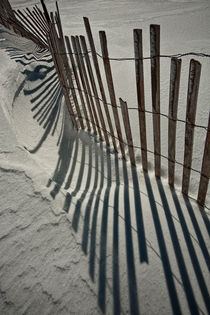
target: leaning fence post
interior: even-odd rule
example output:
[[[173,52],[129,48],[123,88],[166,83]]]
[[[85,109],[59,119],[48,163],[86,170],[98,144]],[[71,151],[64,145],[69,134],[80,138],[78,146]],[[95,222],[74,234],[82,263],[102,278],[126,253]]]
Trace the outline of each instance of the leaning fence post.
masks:
[[[133,33],[134,37],[134,45],[135,61],[136,81],[137,99],[138,103],[139,121],[139,127],[141,143],[141,144],[142,166],[144,171],[148,172],[147,157],[147,148],[146,129],[145,108],[144,86],[144,82],[143,61],[142,36],[142,30],[140,29],[134,29]]]
[[[86,101],[86,103],[88,106],[88,107],[90,106],[88,94],[86,89],[86,85],[85,82],[81,65],[80,61],[78,48],[76,44],[76,40],[74,36],[71,36],[71,39],[74,52],[76,59],[78,69],[82,85]],[[88,116],[86,107],[84,102],[83,107],[83,109],[85,117],[87,123],[88,131],[91,131],[90,120]]]
[[[42,12],[37,6],[38,5],[35,5],[34,10],[36,13],[37,19],[39,19],[39,20],[43,26],[47,34],[48,32],[49,34],[49,25],[44,14]]]
[[[46,45],[47,43],[46,33],[43,30],[38,24],[36,20],[31,13],[31,12],[27,7],[25,11],[23,8],[23,12],[25,13],[25,17],[23,14],[21,14],[31,27],[34,33],[36,34],[37,38],[41,39]],[[19,13],[22,13],[20,12],[22,11],[18,10]],[[30,22],[32,21],[33,23]],[[27,9],[27,13],[26,11]],[[26,16],[27,14],[27,18]]]
[[[79,79],[75,62],[73,55],[73,54],[70,42],[68,36],[65,36],[66,44],[67,48],[70,58],[72,68],[74,76],[76,83],[80,98],[82,106],[86,121],[88,129],[89,131],[90,129],[89,120],[86,119],[88,119],[86,110],[85,105],[84,97],[83,97],[81,85]]]
[[[94,96],[100,119],[100,120],[103,119],[103,115],[100,107],[100,103],[98,97],[97,90],[94,77],[93,74],[92,67],[90,61],[90,59],[88,53],[85,37],[84,36],[80,36],[80,38],[84,55],[87,68],[90,80],[90,81]],[[101,131],[101,127],[100,127],[98,118],[95,106],[93,106],[93,112],[97,128],[100,140],[103,141],[103,139]],[[105,126],[105,121],[104,124]],[[102,125],[103,127],[103,124]]]
[[[178,104],[179,92],[180,79],[181,67],[181,59],[173,58],[171,60],[170,87],[169,96],[169,112],[168,117],[169,115],[168,128],[168,181],[169,185],[174,186],[174,182],[175,160],[176,138],[177,113]]]
[[[47,33],[44,27],[40,21],[40,18],[37,19],[37,18],[36,14],[34,10],[30,11],[29,8],[26,8],[27,11],[36,26],[41,30],[42,30],[43,35],[45,36],[45,41],[47,38],[46,39]]]
[[[44,2],[44,0],[40,0],[41,2],[44,13],[45,18],[49,26],[51,24],[50,17],[46,6]]]
[[[198,194],[197,198],[197,202],[202,206],[204,206],[206,196],[207,192],[210,175],[210,114],[209,112],[208,128],[206,138],[202,164],[200,180]]]
[[[59,10],[57,2],[56,3],[57,12],[56,17],[56,21],[58,28],[59,35],[60,37],[59,41],[60,45],[60,52],[62,55],[63,64],[66,72],[66,75],[72,95],[75,106],[79,120],[81,128],[83,129],[85,128],[84,125],[77,97],[74,87],[73,79],[72,76],[72,72],[70,68],[66,52],[66,48],[65,45],[63,31],[60,16]]]
[[[85,82],[86,90],[88,98],[88,102],[87,102],[90,118],[95,135],[96,133],[97,135],[96,125],[93,114],[93,110],[94,104],[92,96],[89,82],[86,69],[85,66],[82,54],[81,47],[79,40],[79,37],[75,36],[77,50],[79,54],[78,56],[79,58],[81,70],[83,74],[84,82]]]
[[[190,62],[189,76],[188,83],[187,105],[186,118],[185,141],[184,160],[183,172],[182,185],[182,194],[188,195],[189,188],[190,176],[192,160],[193,147],[194,129],[195,120],[197,103],[197,99],[198,95],[200,78],[201,68],[201,64],[197,61],[192,59]]]
[[[67,85],[67,81],[66,83],[65,77],[63,73],[64,72],[64,68],[61,57],[59,53],[59,49],[58,38],[56,30],[54,24],[51,23],[51,27],[49,35],[49,45],[50,49],[58,75],[61,85],[62,89],[65,99],[67,107],[69,111],[70,116],[73,124],[76,129],[78,130],[78,125],[76,120],[74,114],[72,106],[68,92]],[[52,17],[53,19],[53,14]]]
[[[113,81],[112,76],[111,67],[109,59],[108,52],[107,42],[106,35],[104,31],[100,31],[99,33],[100,37],[101,47],[103,59],[104,66],[109,93],[115,122],[117,132],[119,140],[121,152],[124,159],[126,158],[125,153],[123,141],[121,129],[120,122],[118,114],[116,99],[115,94]]]
[[[94,65],[98,82],[101,94],[107,119],[108,125],[109,125],[110,133],[112,137],[112,140],[115,151],[117,151],[116,140],[115,140],[113,128],[106,99],[106,97],[104,89],[102,80],[99,66],[98,61],[97,55],[93,38],[92,33],[89,22],[88,18],[84,17],[84,22],[90,45]],[[105,139],[107,143],[107,140],[105,134],[104,135]]]
[[[152,95],[152,99],[153,121],[153,131],[154,143],[155,173],[156,177],[161,177],[161,161],[160,157],[161,153],[160,136],[160,56],[160,25],[150,25],[150,45],[151,65],[151,77]]]
[[[135,166],[136,166],[135,156],[134,151],[132,135],[130,123],[128,110],[127,105],[126,101],[125,103],[120,97],[119,101],[120,100],[121,107],[123,119],[126,136],[127,140],[129,153],[130,159],[131,164]]]

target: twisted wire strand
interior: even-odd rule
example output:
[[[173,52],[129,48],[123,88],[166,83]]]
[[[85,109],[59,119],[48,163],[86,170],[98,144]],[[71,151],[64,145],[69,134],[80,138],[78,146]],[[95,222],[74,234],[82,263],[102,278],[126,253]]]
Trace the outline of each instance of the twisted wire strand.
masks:
[[[171,162],[181,166],[187,169],[192,170],[192,171],[197,173],[206,178],[209,180],[210,178],[204,174],[203,174],[198,170],[191,167],[189,167],[180,162],[175,159],[176,160],[169,159],[168,156],[161,154],[155,152],[149,149],[146,149],[146,150],[140,146],[134,145],[130,145],[125,141],[120,141],[120,139],[109,131],[104,129],[103,127],[97,125],[97,127],[101,129],[102,131],[106,131],[110,137],[114,138],[123,144],[129,147],[130,146],[131,148],[131,146],[136,149],[140,149],[150,153],[153,154],[157,155],[165,159],[166,159]],[[93,124],[93,123],[90,119],[86,119],[82,114],[80,117],[87,121],[89,121],[89,123]],[[76,112],[73,116],[79,118]],[[95,122],[94,125],[96,126]]]
[[[172,118],[168,115],[160,112],[158,112],[147,110],[140,110],[139,108],[135,107],[128,107],[128,110],[135,110],[139,112],[143,112],[149,114],[159,115],[170,120],[184,123],[187,125],[191,125],[191,126],[203,129],[207,131],[208,132],[210,132],[210,128],[209,130],[207,126],[205,126],[197,124],[193,124],[185,120],[177,118],[177,119]],[[71,89],[73,89],[84,93],[88,95],[88,96],[98,100],[103,103],[103,101],[100,97],[96,97],[95,95],[90,94],[86,91],[75,87]],[[114,107],[116,107],[112,105],[112,104],[107,102],[106,105],[108,105]],[[118,104],[117,107],[117,108],[121,108]]]
[[[106,58],[101,55],[100,53],[96,52],[96,54],[99,58],[104,59],[108,59],[111,61],[127,61],[144,60],[148,60],[153,59],[157,57],[164,58],[179,58],[189,56],[195,56],[199,57],[210,58],[210,54],[206,53],[198,52],[190,52],[180,53],[168,55],[164,55],[147,56],[142,58],[128,57],[123,57],[119,58],[115,57],[110,57]],[[80,55],[84,57],[86,55],[91,53],[91,50],[87,50],[89,51],[86,53],[83,52],[79,53],[80,52],[76,53],[72,52],[73,53],[65,52],[57,52],[54,54],[63,55]]]

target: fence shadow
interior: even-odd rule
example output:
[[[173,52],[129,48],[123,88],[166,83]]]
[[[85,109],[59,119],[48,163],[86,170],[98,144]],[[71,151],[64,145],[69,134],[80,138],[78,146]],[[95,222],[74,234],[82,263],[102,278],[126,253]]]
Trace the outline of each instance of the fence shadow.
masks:
[[[54,136],[57,129],[59,119],[61,112],[61,105],[63,96],[62,91],[52,59],[52,58],[48,51],[40,48],[32,43],[30,41],[18,36],[12,32],[2,28],[0,31],[0,36],[2,40],[0,43],[0,48],[6,51],[10,58],[20,65],[20,69],[23,79],[16,91],[14,96],[13,103],[14,104],[18,98],[22,95],[29,98],[31,105],[32,118],[37,121],[38,125],[41,126],[44,131],[42,133],[40,128],[40,139],[29,152],[31,153],[35,153],[40,149],[44,142],[50,134]],[[58,142],[60,141],[62,134],[58,138]],[[60,131],[63,132],[63,126]]]
[[[103,313],[110,312],[110,302],[112,306],[112,313],[117,314],[129,312],[132,314],[141,314],[144,302],[141,298],[141,290],[144,290],[144,286],[141,282],[140,267],[152,263],[152,256],[156,255],[163,270],[168,302],[170,306],[170,312],[174,314],[183,314],[183,299],[185,299],[191,314],[200,314],[203,310],[197,295],[192,278],[196,277],[198,285],[204,304],[208,310],[208,291],[199,258],[196,253],[195,244],[191,239],[191,231],[184,219],[186,211],[191,211],[191,217],[201,250],[207,267],[209,267],[209,257],[205,241],[198,226],[193,219],[194,209],[189,200],[181,203],[175,190],[171,190],[172,203],[161,180],[154,180],[146,173],[140,176],[137,169],[119,158],[117,154],[111,153],[109,149],[105,149],[102,143],[98,143],[94,140],[89,142],[81,141],[81,137],[75,137],[75,141],[71,144],[69,168],[63,169],[62,173],[66,173],[66,178],[63,182],[63,186],[67,191],[63,209],[67,212],[74,230],[81,244],[81,249],[88,258],[89,264],[88,268],[90,277],[97,287],[98,305]],[[155,235],[155,241],[150,235],[151,226],[145,225],[144,219],[145,213],[150,211],[150,225],[154,227]],[[187,261],[183,250],[183,242],[184,240],[192,262]],[[158,249],[153,247],[151,255],[151,243],[157,241]],[[180,232],[177,228],[177,221],[185,238],[180,237]],[[180,298],[180,293],[177,288],[180,284],[184,297]],[[129,302],[129,307],[124,305],[125,293]],[[175,221],[171,208],[176,209],[177,216]],[[188,270],[188,263],[192,264],[194,274]],[[142,180],[147,188],[142,195]],[[171,258],[175,256],[176,260],[175,268]],[[168,247],[172,247],[173,255],[168,251]],[[161,203],[157,199],[157,191],[160,197]],[[156,183],[157,190],[154,192],[154,182]],[[165,233],[167,228],[169,232],[169,238]],[[145,197],[148,201],[145,207]],[[63,145],[67,145],[64,140]]]

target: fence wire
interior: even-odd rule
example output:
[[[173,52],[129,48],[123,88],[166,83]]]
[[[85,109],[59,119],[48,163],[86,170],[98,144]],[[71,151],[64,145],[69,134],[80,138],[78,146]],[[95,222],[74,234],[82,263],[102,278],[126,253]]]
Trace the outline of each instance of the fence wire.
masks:
[[[148,60],[153,59],[158,57],[163,58],[179,58],[189,56],[195,56],[205,58],[210,58],[210,54],[206,53],[198,52],[190,52],[180,53],[168,55],[161,55],[149,56],[141,58],[129,57],[120,57],[122,58],[112,57],[104,58],[100,53],[96,52],[96,54],[99,58],[103,59],[107,59],[111,61],[129,61]],[[79,53],[70,52],[72,53],[66,52],[57,52],[54,54],[61,55],[79,55],[83,57],[85,57],[88,53],[88,56],[91,52],[91,50],[90,49],[87,53],[81,52],[82,53],[77,52]]]
[[[206,126],[195,124],[193,124],[185,120],[177,118],[178,119],[174,119],[169,116],[169,115],[159,112],[152,111],[146,110],[143,111],[136,107],[128,107],[128,110],[135,110],[139,112],[143,112],[149,114],[159,115],[170,120],[177,122],[185,123],[186,125],[190,125],[194,127],[200,128],[205,130],[208,132],[210,132],[210,128],[209,130],[207,126]],[[90,97],[91,97],[98,100],[103,103],[104,103],[102,99],[100,97],[96,97],[95,95],[90,94],[86,91],[85,90],[74,87],[73,89],[77,91],[83,92],[84,93]],[[111,104],[112,103],[106,102],[107,105],[114,107],[116,107]],[[121,108],[118,104],[117,107],[118,108],[122,109]]]
[[[209,180],[210,178],[204,174],[200,173],[202,172],[198,170],[191,167],[188,167],[184,165],[184,164],[180,162],[175,159],[176,160],[169,159],[169,157],[165,155],[161,154],[159,154],[149,149],[146,149],[146,150],[140,146],[134,145],[130,145],[125,141],[120,141],[120,139],[116,136],[106,129],[105,129],[99,125],[97,125],[94,123],[89,119],[87,119],[83,116],[78,116],[77,113],[72,114],[69,116],[73,116],[75,117],[84,119],[84,120],[89,122],[90,124],[95,126],[102,130],[102,131],[106,131],[110,137],[114,138],[126,146],[129,147],[129,146],[134,148],[135,149],[140,149],[155,155],[157,155],[165,159],[166,159],[171,162],[181,166],[185,168],[190,170],[199,174],[203,177],[208,179]]]
[[[203,53],[199,52],[188,52],[186,53],[180,53],[172,55],[156,55],[151,57],[151,56],[140,58],[129,57],[127,58],[117,58],[111,57],[107,58],[111,61],[127,61],[142,60],[146,60],[153,59],[157,57],[164,58],[179,58],[187,56],[191,56],[204,57],[210,58],[210,54]],[[101,54],[97,53],[97,56],[103,59],[103,56]]]
[[[179,58],[187,56],[194,56],[210,58],[210,54],[203,53],[199,52],[188,52],[184,53],[180,53],[172,55],[158,55],[151,57],[152,56],[140,58],[107,58],[111,61],[128,61],[143,60],[147,60],[152,59],[157,57],[166,58]],[[139,108],[135,107],[128,107],[128,110],[135,110],[139,112],[143,112],[151,114],[159,115],[173,121],[181,122],[191,126],[203,129],[207,131],[208,132],[210,132],[210,131],[207,126],[200,125],[196,124],[193,124],[185,120],[179,118],[175,119],[171,118],[169,115],[159,112],[151,111],[147,110],[141,111]],[[91,94],[91,95],[86,91],[85,90],[74,87],[74,91],[75,90],[88,94],[88,96],[98,100],[103,103],[104,103],[102,99],[101,98]],[[73,53],[66,53],[68,52],[61,53],[59,52],[54,54],[63,55],[80,55],[85,58],[86,53],[77,53],[71,52]],[[104,59],[103,56],[98,53],[95,53],[102,59]],[[106,105],[108,105],[114,107],[111,103],[107,102],[106,101]],[[91,53],[90,49],[87,53],[87,55]],[[117,106],[118,108],[122,108],[118,105]]]

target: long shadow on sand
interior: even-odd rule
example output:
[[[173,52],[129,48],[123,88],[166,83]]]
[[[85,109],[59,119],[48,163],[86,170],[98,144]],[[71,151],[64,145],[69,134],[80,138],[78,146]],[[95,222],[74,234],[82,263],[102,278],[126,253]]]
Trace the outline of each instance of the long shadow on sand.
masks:
[[[199,209],[194,210],[189,200],[185,200],[187,206],[180,202],[175,190],[171,190],[171,196],[174,204],[168,201],[164,186],[160,180],[155,181],[161,202],[156,201],[157,195],[153,190],[153,186],[149,175],[145,173],[141,178],[136,169],[132,167],[126,162],[120,159],[117,154],[113,154],[101,144],[90,142],[88,146],[78,139],[79,145],[76,139],[71,156],[71,164],[67,178],[65,189],[69,189],[66,195],[64,210],[70,215],[72,226],[81,241],[81,249],[89,258],[89,273],[93,282],[97,283],[98,291],[98,305],[104,314],[107,310],[107,303],[112,303],[113,314],[126,313],[127,309],[123,300],[127,290],[130,314],[141,314],[141,291],[145,288],[139,281],[139,266],[143,263],[150,264],[151,255],[157,255],[163,270],[167,292],[172,314],[182,314],[182,300],[177,290],[180,286],[191,314],[199,314],[203,311],[198,300],[191,280],[192,274],[188,272],[188,263],[182,250],[183,245],[176,225],[178,224],[182,230],[193,268],[206,309],[209,307],[209,299],[208,290],[196,252],[195,245],[190,237],[192,232],[185,221],[183,212],[191,211],[190,215],[195,229],[206,266],[209,267],[209,257],[204,239],[193,213]],[[144,225],[144,218],[145,211],[150,211],[151,219],[150,223],[154,228],[158,249],[151,246],[150,233],[150,227]],[[169,242],[171,244],[176,261],[176,270],[171,260],[171,252],[167,251]],[[127,280],[121,278],[125,276],[122,265],[126,264]],[[142,195],[141,188],[143,178],[146,189]],[[145,209],[144,202],[145,194],[148,201]],[[72,177],[77,178],[71,188]],[[164,216],[167,223],[168,229],[163,221],[162,216]],[[169,237],[164,236],[167,228],[169,232]],[[205,224],[209,227],[209,223],[204,217]],[[170,208],[177,214],[176,219]],[[80,164],[79,168],[75,167],[78,162]]]

